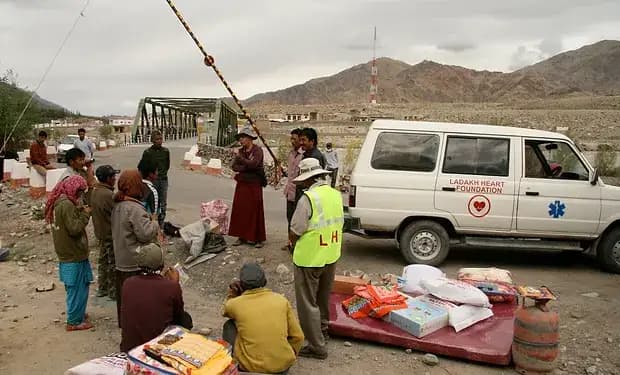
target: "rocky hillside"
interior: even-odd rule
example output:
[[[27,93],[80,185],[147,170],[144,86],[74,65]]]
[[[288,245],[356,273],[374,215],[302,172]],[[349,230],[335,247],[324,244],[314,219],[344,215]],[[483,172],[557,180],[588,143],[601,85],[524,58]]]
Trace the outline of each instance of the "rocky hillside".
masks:
[[[413,65],[388,58],[378,58],[377,63],[379,74],[379,101],[385,103],[404,103],[424,101],[437,102],[488,102],[543,98],[562,97],[570,94],[603,95],[620,94],[620,41],[601,41],[601,42],[557,55],[549,59],[510,73],[478,71],[457,66],[445,65],[430,61],[426,61]],[[305,83],[274,92],[259,94],[247,99],[247,104],[302,104],[357,103],[367,101],[368,96],[371,62],[360,64],[331,76],[313,79]]]

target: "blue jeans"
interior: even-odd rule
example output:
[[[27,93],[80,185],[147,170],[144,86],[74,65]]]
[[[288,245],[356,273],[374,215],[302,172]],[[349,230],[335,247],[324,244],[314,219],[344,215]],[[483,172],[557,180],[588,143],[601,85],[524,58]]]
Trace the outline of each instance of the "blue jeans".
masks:
[[[153,184],[157,191],[158,192],[159,208],[158,220],[160,227],[162,227],[166,216],[167,200],[168,182],[167,177],[165,178],[155,180]]]

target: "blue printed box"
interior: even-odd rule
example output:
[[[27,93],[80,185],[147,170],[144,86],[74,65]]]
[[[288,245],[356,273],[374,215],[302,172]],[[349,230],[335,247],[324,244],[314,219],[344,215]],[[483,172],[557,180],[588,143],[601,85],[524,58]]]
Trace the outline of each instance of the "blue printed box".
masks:
[[[390,312],[389,316],[387,320],[392,324],[416,337],[421,338],[448,325],[448,311],[457,305],[429,296],[419,296],[421,297],[411,298],[407,301],[408,308]]]

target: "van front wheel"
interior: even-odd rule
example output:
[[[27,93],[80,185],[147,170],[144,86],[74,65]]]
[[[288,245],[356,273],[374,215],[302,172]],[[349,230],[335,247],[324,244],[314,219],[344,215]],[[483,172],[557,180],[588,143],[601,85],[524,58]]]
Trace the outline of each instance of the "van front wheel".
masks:
[[[607,271],[615,273],[620,273],[620,227],[616,227],[606,234],[601,241],[598,248],[597,253],[599,261],[602,267]]]
[[[441,264],[447,256],[449,251],[449,235],[442,225],[436,222],[423,220],[413,222],[406,227],[402,232],[400,236],[399,246],[402,254],[408,263],[424,264],[434,266]]]

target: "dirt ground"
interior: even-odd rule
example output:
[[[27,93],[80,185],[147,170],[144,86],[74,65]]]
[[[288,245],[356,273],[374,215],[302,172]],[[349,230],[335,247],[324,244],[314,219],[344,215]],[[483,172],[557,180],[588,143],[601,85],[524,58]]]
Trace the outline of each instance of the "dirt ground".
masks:
[[[0,236],[3,246],[11,249],[11,260],[0,263],[0,341],[0,374],[62,374],[66,369],[92,358],[117,351],[120,338],[114,303],[108,299],[93,297],[96,284],[92,284],[88,310],[95,327],[89,331],[68,333],[64,329],[64,291],[57,274],[57,264],[50,235],[39,215],[42,201],[34,202],[28,198],[26,190],[15,192],[4,188],[0,196]],[[516,253],[505,251],[482,252],[469,249],[454,251],[442,269],[450,276],[455,276],[457,268],[469,266],[497,266],[511,270],[517,282],[533,285],[547,285],[555,291],[559,298],[551,307],[560,313],[561,327],[561,346],[557,374],[611,374],[620,374],[620,275],[607,274],[599,270],[594,261],[579,254]],[[219,314],[226,286],[245,261],[253,260],[263,264],[269,279],[269,287],[294,301],[292,273],[276,274],[277,265],[283,264],[292,269],[289,255],[279,249],[285,238],[284,230],[268,225],[268,243],[264,249],[236,248],[222,253],[210,261],[192,268],[189,272],[191,279],[184,287],[185,308],[193,315],[196,328],[212,328],[218,335],[224,320]],[[439,366],[430,367],[421,362],[422,353],[416,352],[409,354],[402,348],[388,347],[350,340],[352,346],[344,346],[344,339],[334,338],[329,343],[329,358],[325,361],[300,358],[290,374],[395,374],[399,373],[442,374],[514,374],[512,367],[491,367],[440,357]],[[399,274],[405,264],[391,241],[370,241],[347,236],[343,256],[338,267],[339,272],[361,270],[373,277],[389,272]],[[167,263],[172,264],[188,255],[178,241],[168,248]],[[90,227],[91,261],[95,270],[97,250],[94,246],[94,237]],[[36,286],[55,282],[55,290],[48,292],[35,292]]]

